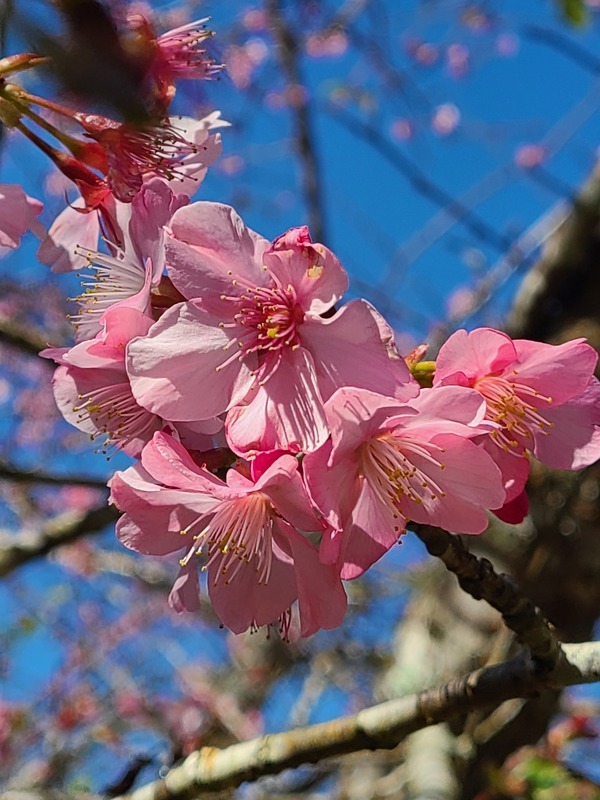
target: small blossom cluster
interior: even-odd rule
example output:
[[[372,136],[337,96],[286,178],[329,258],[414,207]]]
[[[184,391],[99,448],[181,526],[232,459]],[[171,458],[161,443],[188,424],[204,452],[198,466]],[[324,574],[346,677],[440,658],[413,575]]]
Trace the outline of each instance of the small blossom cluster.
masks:
[[[170,107],[175,94],[175,82],[180,79],[209,79],[221,68],[207,54],[203,44],[213,34],[204,27],[207,20],[199,20],[160,35],[155,32],[151,22],[132,7],[115,24],[116,46],[139,86],[141,119],[119,121],[103,115],[74,109],[31,93],[11,80],[15,73],[36,67],[48,59],[27,53],[0,59],[0,118],[5,126],[18,131],[49,157],[61,173],[78,188],[80,196],[59,215],[46,235],[38,233],[43,240],[38,253],[38,259],[58,273],[81,269],[87,261],[79,248],[96,250],[101,235],[113,256],[126,245],[120,234],[128,224],[122,218],[130,214],[128,208],[149,180],[157,177],[180,193],[191,196],[199,186],[209,166],[217,159],[221,151],[220,135],[212,132],[226,124],[217,111],[199,120],[170,116]],[[52,136],[59,147],[47,140]]]
[[[95,255],[97,272],[81,299],[74,347],[46,352],[59,363],[53,383],[57,402],[67,420],[105,443],[104,450],[123,449],[136,463],[110,479],[111,500],[124,513],[117,526],[118,537],[128,547],[149,555],[179,554],[180,569],[169,599],[176,611],[198,609],[201,571],[206,571],[208,592],[220,621],[234,632],[271,624],[288,634],[293,618],[303,636],[339,625],[347,609],[343,581],[359,577],[400,540],[410,522],[437,525],[455,533],[479,534],[487,527],[489,510],[511,523],[520,521],[527,511],[525,488],[532,455],[554,468],[579,469],[600,457],[600,385],[593,374],[598,356],[582,339],[556,346],[515,339],[489,328],[452,334],[433,363],[421,361],[424,347],[404,360],[396,350],[393,333],[383,317],[362,298],[342,303],[348,277],[336,256],[326,246],[312,241],[307,227],[293,228],[271,242],[246,226],[233,208],[214,202],[190,202],[155,177],[135,197],[121,235],[125,245],[116,257]],[[414,375],[428,375],[430,387],[424,388]]]

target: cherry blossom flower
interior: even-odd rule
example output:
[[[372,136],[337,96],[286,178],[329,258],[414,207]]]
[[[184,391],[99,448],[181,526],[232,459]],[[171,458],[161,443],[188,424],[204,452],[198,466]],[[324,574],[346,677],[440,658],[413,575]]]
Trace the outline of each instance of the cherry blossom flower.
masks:
[[[486,447],[500,467],[507,481],[507,502],[521,495],[529,472],[529,463],[525,456],[528,451],[544,463],[557,469],[579,469],[592,463],[600,457],[600,385],[593,375],[598,356],[592,347],[579,339],[558,346],[524,340],[512,340],[507,334],[488,328],[482,328],[469,332],[460,330],[453,334],[442,347],[437,360],[434,386],[460,385],[474,388],[486,400],[486,417],[498,427],[490,434]]]
[[[156,34],[146,15],[136,13],[127,15],[126,24],[137,40],[133,45],[145,62],[145,82],[158,114],[167,110],[175,94],[175,81],[179,79],[211,79],[223,66],[216,63],[200,45],[213,36],[213,32],[206,29],[205,24],[209,18],[195,20],[159,35]]]
[[[86,134],[101,146],[106,160],[106,182],[117,200],[125,203],[131,202],[141,188],[145,174],[150,173],[156,174],[168,180],[172,179],[176,173],[178,164],[187,156],[195,152],[195,145],[187,140],[168,123],[148,126],[133,125],[116,121],[100,115],[76,113],[74,117],[85,130]]]
[[[322,561],[340,565],[342,579],[358,577],[398,541],[409,521],[435,525],[457,533],[480,534],[488,525],[486,509],[502,507],[505,497],[501,473],[485,450],[472,440],[490,430],[484,421],[485,405],[476,392],[460,387],[445,387],[441,389],[426,389],[406,404],[356,387],[337,390],[325,407],[332,438],[319,450],[304,457],[303,470],[310,496],[330,526],[321,543]]]
[[[257,626],[281,623],[286,629],[290,606],[298,599],[302,636],[308,636],[320,628],[330,629],[339,625],[346,610],[346,597],[336,568],[320,563],[317,548],[299,531],[318,531],[322,528],[311,508],[298,472],[298,461],[289,454],[255,462],[251,476],[229,469],[226,483],[198,466],[183,447],[167,434],[157,433],[143,451],[140,464],[115,474],[110,483],[112,500],[125,514],[117,523],[117,536],[127,547],[146,554],[164,555],[185,549],[180,573],[170,597],[170,603],[177,610],[195,610],[198,606],[198,571],[195,562],[197,555],[204,555],[204,568],[208,574],[208,591],[217,615],[236,634]]]
[[[108,244],[125,249],[125,232],[131,212],[130,203],[121,203],[111,191],[107,184],[87,171],[94,181],[92,199],[88,193],[61,212],[50,228],[38,251],[38,258],[42,263],[50,265],[53,271],[59,273],[79,270],[88,263],[81,250],[97,251],[101,232]],[[168,178],[150,171],[144,174],[140,190],[148,183],[159,177],[176,194],[184,194],[190,197],[197,191],[207,172],[208,167],[219,158],[221,151],[221,136],[210,132],[229,124],[220,118],[220,113],[216,111],[199,120],[186,117],[176,117],[171,120],[171,126],[189,145],[187,154],[181,157]],[[82,187],[80,180],[78,186]]]
[[[40,201],[28,196],[19,184],[0,184],[0,254],[10,249],[16,249],[20,243],[20,237],[29,230],[39,237],[44,236],[44,229],[37,219],[42,210],[43,205]]]
[[[145,314],[150,314],[151,289],[159,284],[164,268],[164,226],[170,219],[175,209],[188,202],[187,195],[174,195],[169,187],[159,180],[155,179],[148,182],[130,205],[119,208],[123,217],[118,221],[123,248],[116,247],[114,256],[92,251],[83,253],[96,273],[82,285],[86,288],[77,300],[82,310],[71,319],[76,328],[78,341],[89,339],[96,335],[100,329],[103,315],[107,309],[117,305],[125,304]]]
[[[140,406],[133,397],[125,366],[126,346],[133,338],[147,334],[153,320],[136,309],[122,306],[110,308],[104,315],[101,335],[91,340],[82,342],[71,348],[48,349],[42,352],[43,356],[53,358],[59,365],[54,375],[53,386],[56,403],[66,420],[89,435],[92,440],[102,439],[102,452],[107,453],[122,449],[130,456],[137,457],[155,432],[163,429],[169,423]],[[178,433],[191,447],[203,450],[214,446],[212,437],[223,425],[217,420],[209,420],[192,426],[184,424],[178,427]]]
[[[328,432],[322,403],[341,385],[356,385],[393,395],[418,392],[403,360],[396,353],[390,328],[371,306],[363,300],[352,301],[327,318],[322,315],[331,312],[348,285],[346,274],[336,257],[322,245],[312,243],[307,228],[293,229],[270,244],[246,226],[232,208],[216,203],[199,202],[175,212],[166,241],[168,272],[174,286],[190,301],[170,307],[145,338],[135,341],[129,349],[128,368],[137,400],[153,412],[174,420],[200,420],[234,408],[226,423],[230,446],[241,455],[279,449],[301,452],[313,450],[325,441]]]

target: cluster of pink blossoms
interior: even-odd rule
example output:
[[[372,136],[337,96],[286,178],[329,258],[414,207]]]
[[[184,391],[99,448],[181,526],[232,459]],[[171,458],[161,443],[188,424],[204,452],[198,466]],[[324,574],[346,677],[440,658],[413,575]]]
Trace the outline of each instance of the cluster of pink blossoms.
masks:
[[[155,556],[177,555],[181,567],[169,598],[176,611],[198,609],[201,571],[206,571],[208,592],[220,621],[234,632],[271,624],[288,634],[293,621],[303,636],[339,625],[347,609],[343,581],[359,577],[401,538],[410,522],[435,525],[456,533],[479,534],[487,527],[489,510],[509,522],[519,522],[527,512],[525,489],[531,455],[557,469],[580,469],[600,457],[600,385],[593,375],[597,354],[582,340],[555,346],[519,340],[490,329],[456,332],[441,349],[430,388],[422,388],[411,372],[420,354],[404,359],[396,350],[393,332],[379,313],[363,299],[340,304],[349,282],[341,263],[325,245],[313,243],[306,227],[293,228],[271,242],[249,229],[230,206],[189,200],[220,151],[218,112],[198,121],[168,117],[176,77],[209,77],[215,68],[200,46],[207,33],[193,24],[158,37],[140,14],[125,15],[124,36],[142,69],[150,121],[141,127],[66,108],[31,95],[6,80],[12,72],[36,66],[37,57],[25,55],[0,61],[0,113],[51,157],[82,195],[58,217],[40,247],[39,258],[59,272],[91,266],[74,320],[76,345],[44,352],[58,363],[54,381],[55,398],[66,419],[102,443],[103,452],[125,451],[136,463],[110,480],[111,500],[123,513],[116,532],[126,547]],[[14,247],[27,228],[36,230],[41,205],[13,187],[0,187],[0,246]],[[82,139],[55,129],[33,109],[44,108],[78,126]],[[54,149],[22,121],[54,133],[65,150]],[[101,233],[109,252],[96,251]]]
[[[208,591],[219,619],[234,632],[271,624],[289,632],[292,606],[297,608],[301,636],[340,625],[347,606],[342,581],[357,578],[402,538],[410,521],[435,525],[456,533],[479,534],[487,527],[489,510],[514,523],[525,515],[529,454],[556,468],[579,469],[600,457],[600,385],[593,375],[597,353],[582,340],[556,346],[516,340],[491,329],[455,332],[440,351],[431,388],[421,388],[395,347],[392,329],[364,299],[341,304],[348,276],[333,252],[312,240],[306,227],[294,228],[271,242],[249,229],[231,207],[211,202],[187,203],[159,179],[150,180],[132,204],[120,257],[96,256],[100,276],[81,301],[76,346],[48,353],[60,363],[55,376],[55,397],[66,418],[95,437],[104,437],[107,449],[121,448],[137,462],[111,479],[111,499],[123,513],[116,529],[124,545],[150,555],[179,554],[180,570],[169,600],[175,610],[195,610],[199,602],[199,570],[206,570]]]
[[[126,233],[131,204],[153,178],[159,178],[176,192],[187,197],[195,193],[211,164],[219,157],[221,150],[220,135],[212,132],[228,124],[215,112],[199,120],[170,116],[170,107],[175,94],[175,82],[180,79],[209,79],[220,69],[205,51],[204,42],[213,34],[204,27],[205,20],[199,20],[160,35],[155,32],[150,21],[132,7],[122,9],[121,19],[115,19],[115,46],[130,74],[124,78],[136,78],[143,121],[119,121],[99,114],[75,109],[31,93],[12,81],[15,73],[37,67],[48,58],[26,53],[0,59],[0,115],[5,126],[21,133],[50,158],[61,173],[77,187],[80,197],[63,211],[46,233],[34,219],[41,210],[41,203],[27,197],[19,187],[0,185],[0,247],[17,247],[19,236],[28,228],[42,239],[37,258],[58,273],[83,268],[87,262],[83,251],[96,249],[101,236],[113,256],[127,249]]]

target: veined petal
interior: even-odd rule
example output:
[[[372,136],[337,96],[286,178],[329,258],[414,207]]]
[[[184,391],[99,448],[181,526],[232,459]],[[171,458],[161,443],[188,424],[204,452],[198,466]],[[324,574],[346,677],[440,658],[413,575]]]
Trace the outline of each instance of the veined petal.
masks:
[[[319,392],[313,360],[307,351],[301,348],[284,350],[276,367],[266,382],[261,384],[249,394],[244,404],[230,409],[226,419],[226,430],[230,445],[237,454],[248,457],[260,452],[275,450],[286,450],[292,452],[309,452],[316,449],[326,440],[328,433],[322,399]]]
[[[360,480],[360,493],[350,518],[346,524],[345,537],[345,545],[341,554],[342,567],[340,576],[346,581],[360,576],[398,542],[406,527],[406,518],[398,511],[383,503],[372,485],[363,476]]]
[[[293,557],[300,615],[301,635],[306,637],[321,629],[330,630],[340,625],[344,617],[347,606],[347,597],[341,582],[338,567],[320,563],[318,551],[310,542],[290,525],[280,519],[276,525],[274,535],[283,548],[287,543]]]
[[[517,360],[517,354],[514,343],[507,334],[488,328],[482,328],[469,332],[463,329],[457,331],[449,337],[440,350],[436,363],[436,370],[434,380],[434,386],[442,384],[460,382],[453,379],[454,373],[461,373],[471,381],[482,375],[498,373]]]
[[[265,285],[269,278],[262,268],[262,256],[269,243],[246,226],[234,210],[230,207],[219,203],[197,202],[176,211],[171,222],[171,233],[166,242],[168,273],[176,288],[187,298],[203,298],[209,293],[232,295],[232,280],[237,279],[253,286]]]
[[[281,616],[286,612],[297,597],[295,574],[291,559],[287,558],[279,547],[274,547],[269,578],[266,583],[260,583],[253,564],[243,563],[231,580],[226,580],[219,572],[217,564],[208,567],[208,592],[216,613],[223,624],[235,633],[242,633],[253,625],[260,626],[276,623]]]
[[[551,396],[553,406],[562,404],[583,393],[586,389],[598,361],[598,355],[594,349],[580,338],[560,345],[553,345],[525,340],[518,340],[514,342],[518,357],[518,363],[514,365],[514,369],[508,371],[505,377],[519,383],[523,383],[545,396]]]
[[[124,251],[135,254],[140,263],[145,263],[149,258],[153,266],[152,285],[156,285],[159,281],[165,266],[164,237],[164,226],[168,224],[177,209],[189,203],[189,198],[183,194],[175,195],[161,178],[153,178],[145,182],[131,204],[131,212],[129,223],[124,230]]]
[[[400,507],[407,518],[417,522],[436,525],[457,533],[481,533],[488,525],[487,509],[499,508],[504,504],[505,494],[501,473],[486,451],[469,440],[453,434],[441,434],[432,438],[429,444],[437,449],[436,456],[442,464],[439,468],[414,451],[410,453],[410,461],[428,479],[428,486],[423,488],[419,496],[419,502],[414,501],[408,494],[403,497]]]
[[[192,303],[182,303],[170,308],[152,328],[147,336],[135,340],[127,347],[127,369],[131,380],[133,392],[141,405],[171,421],[194,421],[215,417],[243,398],[254,382],[251,372],[255,359],[248,355],[241,363],[228,346],[237,334],[237,328],[220,328],[217,321]]]
[[[418,395],[419,387],[410,374],[405,362],[393,349],[393,337],[391,331],[375,310],[365,300],[354,300],[344,305],[332,318],[307,317],[298,332],[303,345],[313,356],[321,393],[326,401],[339,387],[351,386],[369,390],[401,400],[408,400]],[[389,329],[389,337],[381,334],[385,329]]]
[[[179,572],[169,596],[168,600],[170,607],[178,613],[181,613],[185,611],[194,612],[200,608],[200,597],[197,565],[192,560],[180,568]]]
[[[157,485],[141,466],[136,465],[123,472],[116,472],[110,482],[111,500],[116,506],[126,512],[117,523],[117,536],[125,546],[141,553],[153,555],[163,555],[177,551],[189,543],[180,532],[204,514],[209,515],[217,506],[219,501],[207,494],[167,488]]]
[[[331,432],[332,448],[329,466],[333,465],[356,451],[361,444],[373,436],[392,418],[397,422],[403,418],[417,415],[418,411],[409,405],[401,404],[393,398],[384,396],[377,393],[352,387],[339,389],[326,404],[327,421]]]
[[[260,476],[254,487],[256,491],[260,491],[268,497],[280,514],[299,530],[308,532],[321,530],[322,526],[312,509],[298,470],[298,460],[290,455],[282,455]]]
[[[168,486],[190,492],[203,492],[215,498],[222,499],[231,499],[238,496],[221,481],[209,472],[196,464],[187,451],[178,441],[171,436],[163,432],[157,432],[146,446],[141,455],[141,463],[145,470],[156,480]]]
[[[543,416],[552,426],[546,435],[538,434],[535,438],[533,453],[541,462],[555,469],[577,470],[596,462],[600,457],[600,383],[593,376],[585,392],[565,405],[543,411]]]
[[[326,312],[342,297],[348,287],[348,280],[346,272],[335,255],[324,245],[312,242],[307,226],[291,229],[277,238],[264,254],[264,262],[280,284],[284,286],[291,285],[295,288],[299,303],[304,312],[316,315]]]
[[[486,403],[484,398],[475,390],[460,386],[441,386],[430,389],[423,389],[418,396],[410,401],[410,406],[418,410],[418,414],[411,419],[406,418],[402,425],[408,430],[412,423],[422,431],[429,428],[438,431],[442,419],[445,432],[452,432],[465,436],[474,436],[480,433],[486,433],[489,429],[489,425],[482,425],[486,412]]]

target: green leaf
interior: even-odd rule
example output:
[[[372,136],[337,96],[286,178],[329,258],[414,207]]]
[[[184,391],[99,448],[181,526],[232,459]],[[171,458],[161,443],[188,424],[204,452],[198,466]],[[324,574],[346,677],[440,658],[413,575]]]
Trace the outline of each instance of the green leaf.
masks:
[[[576,26],[582,26],[586,24],[588,20],[588,12],[584,0],[559,0],[562,14],[569,23]]]

